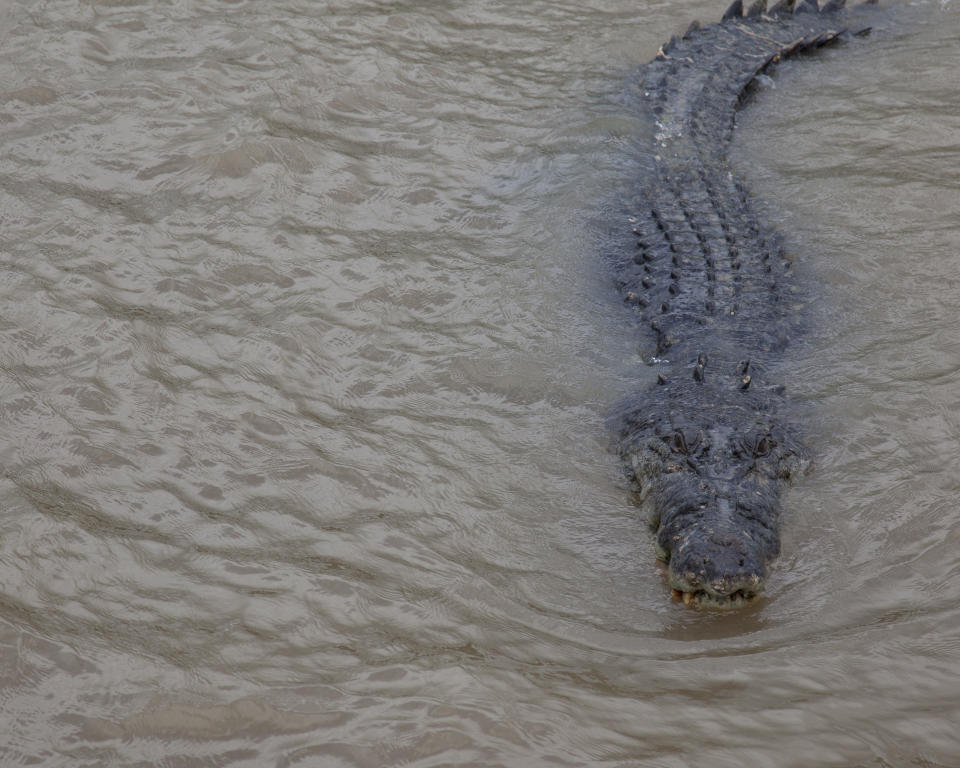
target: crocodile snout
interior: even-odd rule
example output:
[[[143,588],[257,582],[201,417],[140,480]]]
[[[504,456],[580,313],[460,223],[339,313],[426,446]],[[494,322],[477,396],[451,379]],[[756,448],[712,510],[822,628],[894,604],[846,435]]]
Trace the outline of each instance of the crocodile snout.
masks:
[[[669,580],[672,588],[684,602],[723,607],[737,606],[753,598],[764,590],[765,585],[767,554],[762,542],[756,541],[748,530],[735,530],[727,528],[710,528],[706,523],[686,530],[678,535],[670,551],[669,568]]]

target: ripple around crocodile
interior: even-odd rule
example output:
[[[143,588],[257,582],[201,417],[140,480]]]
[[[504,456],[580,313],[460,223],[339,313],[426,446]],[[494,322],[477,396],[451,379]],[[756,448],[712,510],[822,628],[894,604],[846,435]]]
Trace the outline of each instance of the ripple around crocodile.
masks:
[[[656,531],[657,556],[669,562],[669,580],[676,597],[701,605],[735,606],[763,591],[768,562],[778,554],[782,488],[803,463],[797,426],[789,421],[785,388],[774,379],[774,365],[800,326],[802,297],[777,235],[762,219],[740,180],[730,171],[727,155],[736,112],[756,78],[783,58],[868,32],[869,2],[846,11],[843,0],[832,0],[821,9],[811,0],[780,2],[768,11],[760,0],[744,14],[742,0],[735,0],[719,23],[701,28],[695,21],[683,36],[675,36],[639,74],[639,90],[659,129],[648,167],[630,204],[634,243],[614,260],[620,293],[652,332],[659,383],[629,400],[617,413],[620,455]]]

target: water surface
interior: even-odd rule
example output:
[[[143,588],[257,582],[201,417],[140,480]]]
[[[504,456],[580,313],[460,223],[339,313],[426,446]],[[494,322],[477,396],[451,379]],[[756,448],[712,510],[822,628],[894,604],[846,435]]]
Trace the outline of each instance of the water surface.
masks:
[[[649,127],[621,98],[630,72],[692,18],[715,19],[723,9],[701,0],[669,3],[166,2],[10,2],[0,14],[0,640],[0,762],[8,766],[690,766],[950,766],[960,764],[960,539],[957,510],[960,394],[958,218],[960,18],[954,5],[897,6],[870,38],[783,66],[742,116],[734,158],[811,279],[822,286],[817,327],[794,347],[791,387],[809,412],[815,470],[788,494],[784,551],[762,602],[732,614],[697,613],[671,601],[646,528],[631,504],[603,421],[611,403],[649,378],[630,319],[609,282],[596,246],[622,213],[611,202],[631,177],[630,149]]]

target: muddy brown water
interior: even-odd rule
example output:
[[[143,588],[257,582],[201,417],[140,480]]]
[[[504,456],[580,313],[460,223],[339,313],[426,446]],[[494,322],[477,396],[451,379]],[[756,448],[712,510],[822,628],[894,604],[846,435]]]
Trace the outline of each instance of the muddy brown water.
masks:
[[[609,199],[628,178],[630,144],[648,127],[620,99],[628,73],[693,18],[717,19],[717,3],[553,2],[61,2],[7,2],[0,13],[0,765],[59,766],[812,766],[960,766],[960,276],[960,17],[956,3],[893,6],[871,38],[781,67],[740,117],[734,159],[820,292],[817,328],[794,347],[790,386],[806,407],[814,470],[789,492],[783,547],[764,600],[724,615],[689,610],[671,600],[644,524],[632,507],[603,421],[610,405],[649,375],[595,252],[600,231],[614,222]]]

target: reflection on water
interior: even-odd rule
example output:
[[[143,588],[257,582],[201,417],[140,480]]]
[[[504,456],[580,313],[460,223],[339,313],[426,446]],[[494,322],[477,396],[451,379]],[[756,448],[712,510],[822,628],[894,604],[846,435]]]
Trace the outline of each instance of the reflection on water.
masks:
[[[623,75],[692,18],[714,19],[722,10],[700,0],[657,7],[625,3],[246,3],[20,2],[3,9],[0,67],[0,428],[0,728],[3,765],[423,765],[955,765],[960,612],[960,542],[956,521],[960,346],[955,335],[958,135],[955,89],[960,22],[952,6],[897,7],[874,37],[784,67],[743,117],[736,161],[823,288],[822,325],[796,351],[794,390],[811,404],[817,470],[790,493],[786,540],[765,601],[730,615],[691,612],[672,602],[608,445],[604,411],[645,376],[634,332],[605,279],[596,244],[620,213],[606,208],[630,173],[630,141],[649,127],[622,106]]]

